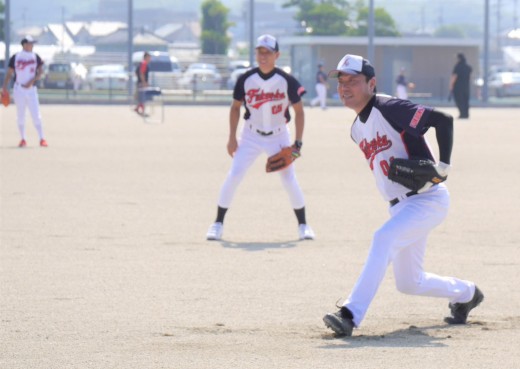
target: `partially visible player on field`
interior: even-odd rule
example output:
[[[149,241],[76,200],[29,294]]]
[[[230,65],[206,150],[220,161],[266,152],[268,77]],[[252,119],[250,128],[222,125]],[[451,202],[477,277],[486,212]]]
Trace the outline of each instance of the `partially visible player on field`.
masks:
[[[137,80],[137,89],[138,103],[134,110],[137,114],[144,114],[144,107],[146,96],[145,90],[149,85],[149,63],[151,59],[151,55],[146,51],[143,56],[143,59],[138,66],[136,70]]]
[[[44,137],[38,94],[36,83],[40,78],[42,73],[43,62],[39,55],[32,51],[34,45],[37,41],[31,36],[25,36],[21,41],[23,50],[13,55],[9,60],[7,73],[3,85],[3,92],[6,93],[12,76],[14,76],[13,98],[17,108],[17,122],[21,138],[19,143],[19,147],[24,147],[27,145],[25,127],[25,111],[27,106],[31,114],[34,125],[38,133],[40,141],[40,146],[47,147],[48,145]]]
[[[288,126],[290,119],[289,106],[292,105],[295,115],[295,139],[293,147],[298,154],[301,148],[304,126],[304,112],[301,97],[306,91],[295,78],[274,66],[279,56],[279,46],[277,41],[272,35],[263,35],[258,38],[256,46],[256,60],[259,66],[246,72],[238,79],[234,89],[233,98],[229,118],[229,137],[227,145],[228,154],[233,158],[232,166],[221,189],[218,201],[217,217],[207,232],[207,240],[220,240],[222,236],[224,218],[238,186],[257,157],[263,153],[272,156],[285,147],[291,146],[291,137]],[[278,172],[298,221],[298,234],[300,239],[314,239],[314,233],[306,221],[304,196],[296,178],[294,163],[286,168]],[[244,121],[239,141],[237,141],[237,132],[242,106],[245,108]]]
[[[329,73],[329,77],[338,79],[338,94],[344,105],[358,113],[351,129],[351,137],[361,150],[375,178],[376,184],[382,196],[389,204],[390,219],[378,229],[374,235],[367,260],[354,288],[338,312],[325,315],[323,320],[337,335],[350,336],[354,327],[359,327],[364,318],[390,263],[392,263],[397,290],[407,294],[443,298],[448,300],[452,316],[444,320],[450,324],[465,324],[470,311],[480,304],[484,296],[473,282],[452,277],[447,277],[425,272],[423,268],[427,239],[430,232],[446,218],[450,201],[449,193],[444,183],[432,186],[424,192],[412,192],[407,188],[388,179],[388,169],[393,158],[435,160],[429,145],[424,136],[428,129],[433,127],[436,132],[440,160],[435,168],[446,175],[450,167],[453,139],[453,118],[432,108],[389,96],[376,94],[376,82],[375,71],[370,62],[360,56],[346,54],[335,69]]]

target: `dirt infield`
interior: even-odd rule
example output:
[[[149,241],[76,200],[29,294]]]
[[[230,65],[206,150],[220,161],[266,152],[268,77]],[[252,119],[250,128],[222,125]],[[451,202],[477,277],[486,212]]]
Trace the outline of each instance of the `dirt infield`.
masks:
[[[19,149],[14,106],[0,109],[0,209],[1,213],[0,294],[0,369],[60,368],[205,368],[209,369],[396,368],[519,368],[520,290],[519,170],[514,163],[520,156],[520,109],[472,109],[470,120],[456,120],[453,170],[447,183],[453,198],[449,218],[431,234],[425,265],[427,271],[474,280],[485,294],[485,302],[470,315],[470,325],[453,327],[442,323],[448,312],[447,301],[402,295],[396,290],[389,270],[361,328],[350,338],[336,340],[322,324],[322,315],[335,310],[336,301],[347,296],[362,267],[373,231],[387,218],[387,206],[378,194],[361,152],[348,137],[354,115],[345,108],[306,109],[306,127],[302,157],[296,164],[299,181],[306,197],[308,220],[318,237],[315,241],[297,242],[297,224],[277,175],[263,173],[264,159],[257,161],[242,184],[227,217],[223,242],[206,242],[205,232],[215,216],[217,194],[231,162],[226,152],[228,107],[167,106],[165,124],[147,125],[127,107],[44,105],[42,111],[49,148],[38,148],[36,133],[28,116],[28,148]],[[455,109],[442,109],[454,115]]]

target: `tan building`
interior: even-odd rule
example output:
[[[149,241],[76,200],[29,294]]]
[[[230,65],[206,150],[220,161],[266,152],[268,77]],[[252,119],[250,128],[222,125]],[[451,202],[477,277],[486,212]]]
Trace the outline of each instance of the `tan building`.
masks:
[[[460,52],[464,53],[468,63],[473,68],[472,79],[480,77],[479,56],[480,41],[465,39],[390,37],[374,38],[375,57],[372,61],[376,70],[379,92],[395,95],[396,85],[395,81],[401,68],[405,68],[405,74],[408,81],[415,83],[416,87],[413,92],[420,95],[429,96],[434,99],[447,99],[448,95],[450,77],[456,62],[456,54]],[[284,37],[280,39],[280,46],[290,53],[292,72],[306,88],[309,92],[308,96],[314,96],[315,75],[317,70],[317,64],[323,63],[325,71],[333,69],[337,66],[337,62],[347,53],[361,55],[367,58],[368,41],[366,37],[300,36],[298,37]],[[333,97],[336,93],[336,83],[330,80],[328,97]],[[472,86],[472,98],[476,98],[476,90]]]

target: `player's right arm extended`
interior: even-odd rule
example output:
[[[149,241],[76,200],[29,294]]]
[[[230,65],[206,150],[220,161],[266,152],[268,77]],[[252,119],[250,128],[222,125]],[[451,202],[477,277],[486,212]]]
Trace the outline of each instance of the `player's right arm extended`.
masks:
[[[227,147],[228,153],[231,156],[233,156],[238,146],[237,137],[236,139],[237,130],[240,118],[240,111],[242,102],[234,99],[230,108],[229,119],[229,135]]]

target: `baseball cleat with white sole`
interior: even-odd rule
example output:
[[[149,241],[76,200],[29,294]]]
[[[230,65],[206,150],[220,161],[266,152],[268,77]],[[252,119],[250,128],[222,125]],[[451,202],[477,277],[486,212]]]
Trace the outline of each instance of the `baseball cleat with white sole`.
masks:
[[[311,228],[306,224],[300,224],[298,229],[299,239],[302,240],[314,240],[315,238],[315,234]]]
[[[214,222],[209,228],[206,236],[207,240],[221,240],[223,232],[223,223],[218,222]]]

